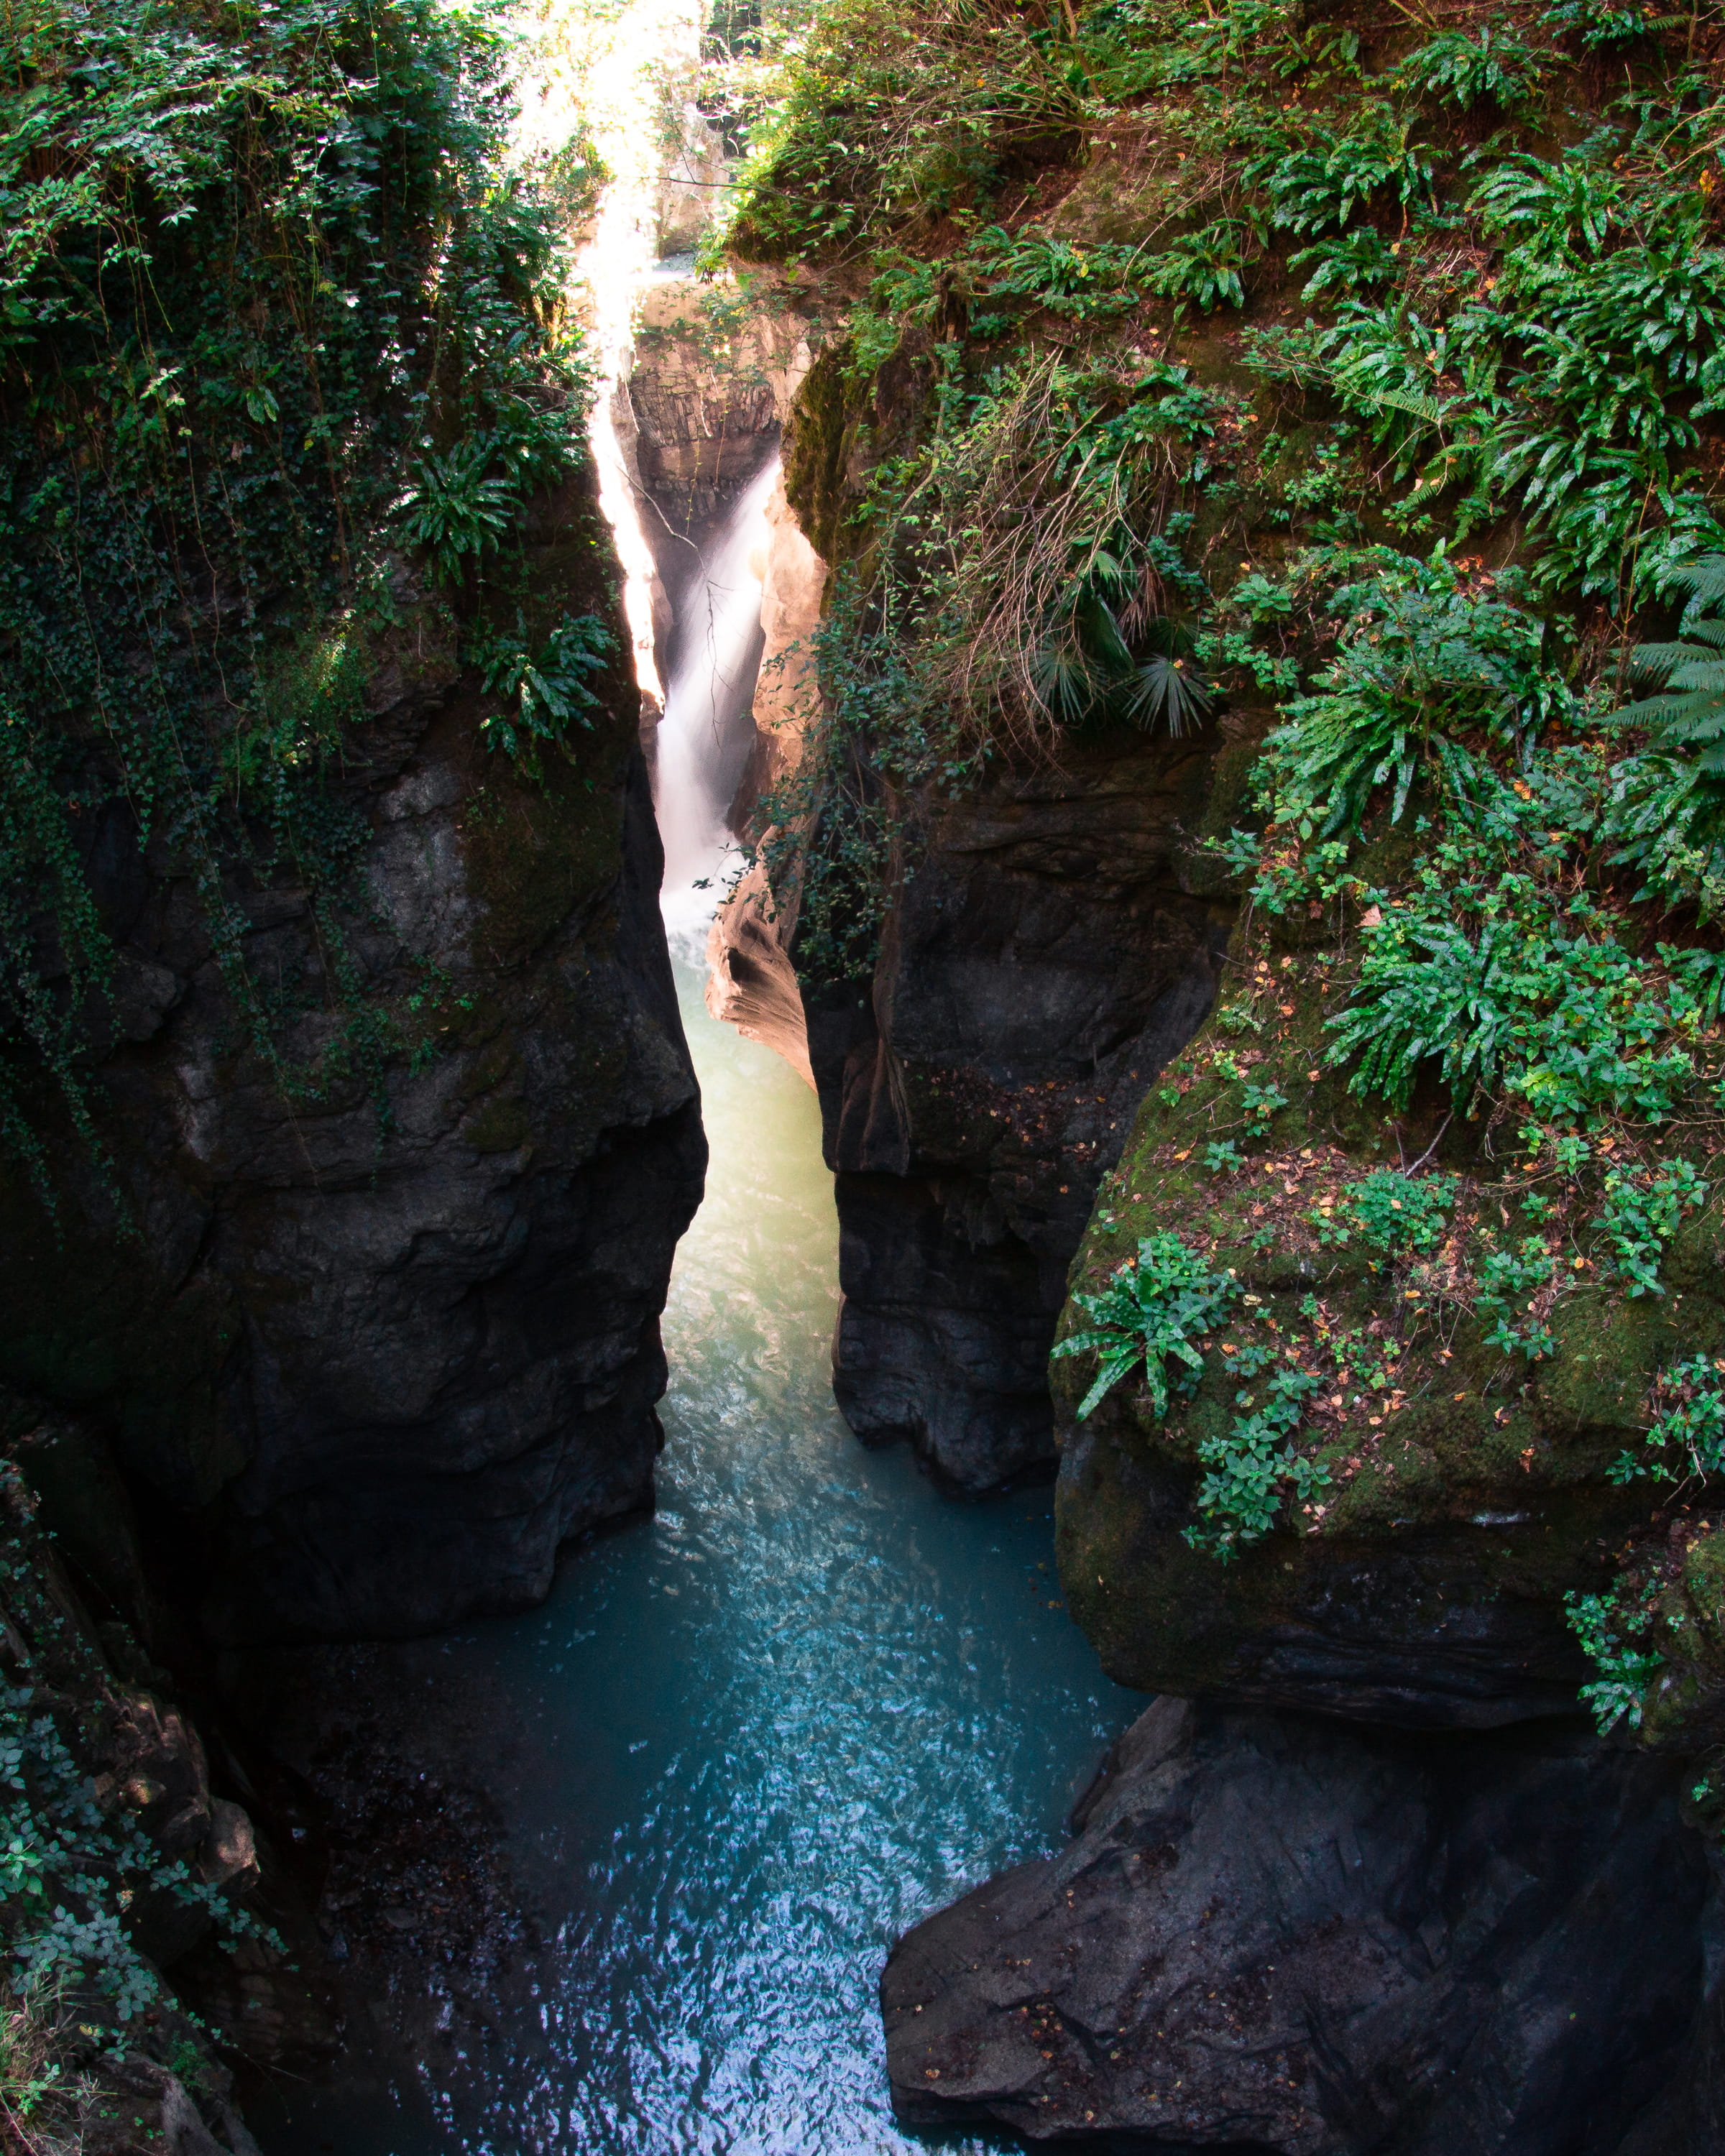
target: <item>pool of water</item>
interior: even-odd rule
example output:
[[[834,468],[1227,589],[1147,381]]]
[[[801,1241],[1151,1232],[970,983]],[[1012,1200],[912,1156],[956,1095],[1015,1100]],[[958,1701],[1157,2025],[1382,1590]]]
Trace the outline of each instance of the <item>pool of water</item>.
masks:
[[[941,1496],[902,1451],[866,1453],[833,1406],[828,1354],[836,1304],[836,1220],[813,1096],[777,1057],[706,1016],[696,968],[679,968],[712,1154],[706,1202],[679,1250],[665,1322],[671,1374],[656,1513],[577,1551],[540,1611],[464,1630],[434,1650],[509,1732],[470,1763],[495,1798],[543,1942],[519,1995],[497,2001],[490,2039],[455,2085],[401,2084],[361,2102],[305,2093],[262,2123],[269,2156],[337,2147],[344,2156],[523,2156],[544,2150],[614,2156],[854,2156],[926,2147],[893,2125],[874,1994],[889,1942],[911,1922],[1000,1867],[1052,1847],[1070,1799],[1142,1700],[1109,1685],[1059,1602],[1046,1491],[965,1503]]]

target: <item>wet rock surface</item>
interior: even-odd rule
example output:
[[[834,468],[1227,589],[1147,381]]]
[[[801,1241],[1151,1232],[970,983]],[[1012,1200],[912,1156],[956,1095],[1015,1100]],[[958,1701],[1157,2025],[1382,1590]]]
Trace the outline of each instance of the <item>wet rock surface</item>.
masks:
[[[843,1306],[834,1346],[834,1387],[847,1421],[866,1442],[908,1440],[937,1474],[960,1489],[979,1491],[1050,1467],[1055,1456],[1045,1367],[1067,1276],[1101,1178],[1117,1158],[1137,1105],[1162,1066],[1193,1034],[1210,1007],[1232,911],[1204,896],[1191,850],[1213,755],[1204,745],[1126,737],[1034,776],[1004,780],[942,812],[927,833],[890,917],[872,982],[806,989],[809,1045],[840,1215]]]
[[[1680,1822],[1676,1770],[1561,1724],[1438,1739],[1163,1699],[1135,1724],[1075,1816],[1076,1838],[1057,1856],[996,1878],[906,1935],[890,1959],[881,1985],[895,2105],[912,2125],[994,2121],[1031,2139],[1118,2149],[1230,2149],[1300,2156],[1671,2156],[1720,2146],[1709,2106],[1717,2019],[1717,1969],[1703,1949],[1709,1872],[1698,1841]]]

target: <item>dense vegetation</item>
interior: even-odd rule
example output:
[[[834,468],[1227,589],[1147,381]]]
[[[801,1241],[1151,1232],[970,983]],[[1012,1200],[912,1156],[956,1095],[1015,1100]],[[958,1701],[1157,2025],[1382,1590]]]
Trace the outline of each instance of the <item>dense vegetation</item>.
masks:
[[[1093,1224],[1071,1353],[1098,1371],[1078,1414],[1136,1371],[1139,1413],[1194,1469],[1193,1562],[1233,1563],[1267,1537],[1389,1532],[1513,1472],[1544,1488],[1648,1491],[1615,1584],[1568,1594],[1603,1722],[1629,1716],[1693,1745],[1719,1625],[1712,1522],[1679,1504],[1718,1472],[1725,1333],[1715,1297],[1690,1293],[1716,1265],[1725,1095],[1722,465],[1725,462],[1725,113],[1715,20],[1594,4],[1337,11],[1243,0],[1199,12],[1140,0],[1038,12],[839,0],[793,46],[757,131],[729,244],[743,259],[799,264],[849,299],[848,327],[804,391],[792,474],[842,571],[821,654],[826,702],[814,751],[778,799],[768,868],[803,899],[804,963],[856,970],[928,792],[1126,726],[1188,732],[1225,707],[1230,737],[1260,745],[1211,832],[1211,876],[1247,901],[1227,1005],[1166,1080]],[[850,463],[871,474],[860,501],[833,478]]]
[[[493,745],[530,757],[582,715],[607,632],[593,616],[534,624],[523,583],[522,506],[580,457],[580,357],[563,324],[557,214],[593,178],[575,158],[528,177],[505,170],[505,41],[490,16],[413,0],[293,0],[272,7],[30,3],[0,10],[8,116],[0,188],[0,1132],[52,1204],[44,1137],[68,1120],[90,1150],[102,1150],[88,1064],[109,1042],[115,952],[93,862],[121,847],[189,886],[228,997],[234,1050],[261,1059],[290,1096],[359,1082],[382,1105],[382,1069],[424,1035],[416,1012],[439,991],[427,968],[370,980],[355,942],[367,906],[353,874],[366,824],[331,778],[363,751],[367,680],[390,639],[466,636],[501,703]],[[310,894],[317,947],[305,965],[270,971],[247,956],[248,895],[280,879]]]

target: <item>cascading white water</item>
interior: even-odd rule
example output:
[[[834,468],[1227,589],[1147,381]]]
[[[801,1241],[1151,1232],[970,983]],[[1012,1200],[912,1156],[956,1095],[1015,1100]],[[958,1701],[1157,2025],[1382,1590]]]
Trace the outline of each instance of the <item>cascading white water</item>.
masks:
[[[715,536],[703,550],[701,567],[679,604],[680,635],[659,729],[655,788],[657,814],[665,857],[661,906],[672,942],[686,945],[710,921],[721,895],[727,865],[738,856],[725,819],[738,772],[740,740],[746,739],[759,648],[762,575],[770,536],[765,511],[780,470],[775,458],[745,487]]]

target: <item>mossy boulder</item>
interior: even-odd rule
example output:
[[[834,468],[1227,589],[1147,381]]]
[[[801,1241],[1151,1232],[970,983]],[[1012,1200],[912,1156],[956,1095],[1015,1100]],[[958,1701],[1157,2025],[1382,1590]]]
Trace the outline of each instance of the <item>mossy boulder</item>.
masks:
[[[1612,1158],[1633,1174],[1682,1152],[1710,1186],[1661,1250],[1658,1292],[1634,1293],[1599,1233],[1595,1185],[1540,1173],[1502,1121],[1471,1122],[1433,1093],[1399,1117],[1354,1092],[1327,1062],[1326,1020],[1348,1000],[1347,976],[1328,951],[1274,943],[1260,927],[1236,932],[1222,1006],[1142,1105],[1118,1169],[1103,1189],[1070,1280],[1081,1295],[1132,1264],[1142,1238],[1173,1231],[1235,1286],[1225,1318],[1198,1343],[1203,1368],[1159,1419],[1138,1370],[1085,1419],[1076,1412],[1095,1364],[1079,1356],[1054,1363],[1063,1457],[1056,1502],[1060,1565],[1071,1608],[1117,1680],[1149,1690],[1214,1695],[1411,1724],[1483,1726],[1574,1707],[1589,1669],[1565,1615],[1564,1594],[1608,1586],[1626,1541],[1668,1520],[1673,1483],[1612,1480],[1613,1465],[1640,1444],[1658,1373],[1696,1350],[1725,1352],[1719,1248],[1725,1167],[1707,1147],[1648,1128],[1589,1147],[1591,1170]],[[1272,1530],[1221,1548],[1198,1502],[1204,1464],[1277,1366],[1315,1377],[1291,1443],[1317,1477],[1304,1497],[1290,1479]],[[1373,1174],[1379,1207],[1396,1206],[1404,1169],[1438,1207],[1416,1244],[1380,1216],[1375,1240],[1358,1194]],[[1532,1203],[1550,1255],[1527,1290],[1493,1301],[1487,1260],[1524,1245]],[[1530,1343],[1506,1352],[1499,1324]],[[1063,1333],[1088,1321],[1069,1303]]]

